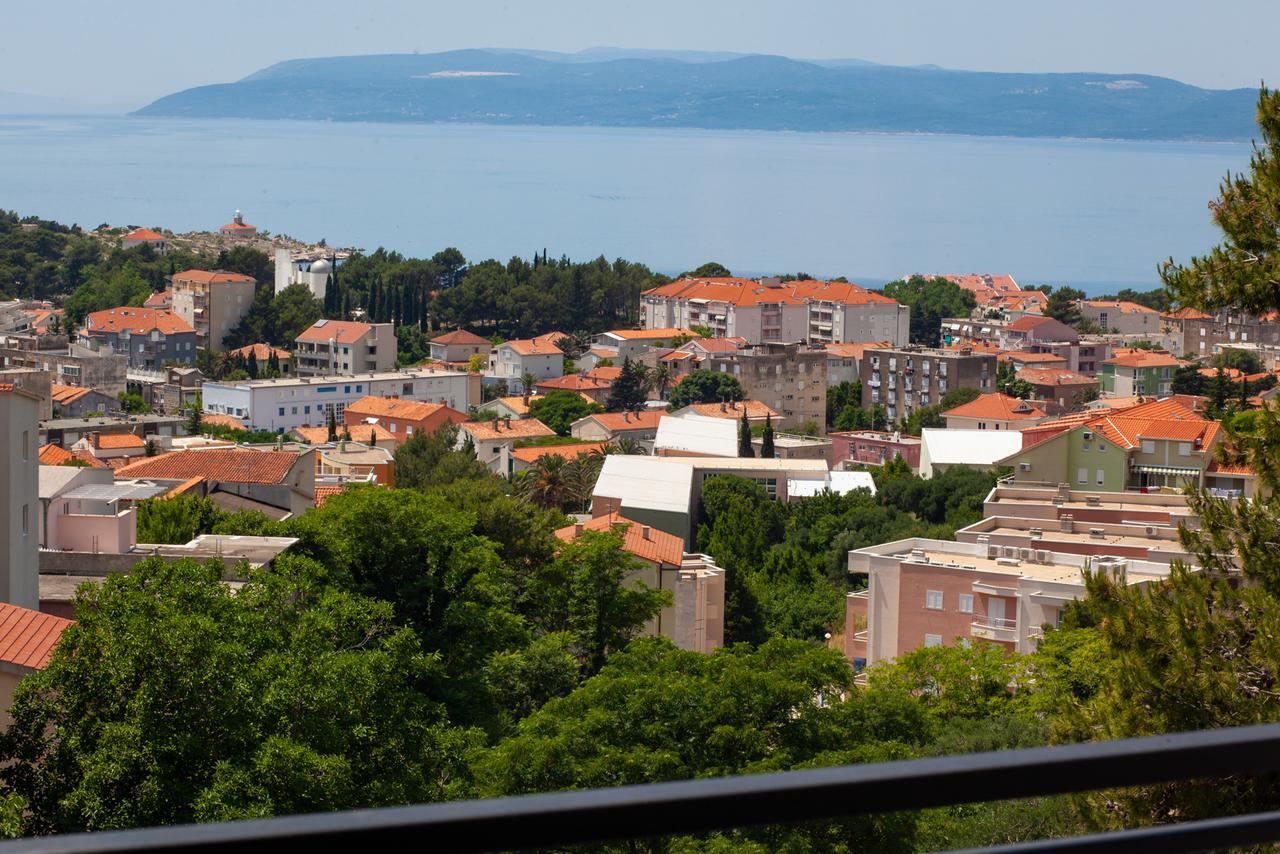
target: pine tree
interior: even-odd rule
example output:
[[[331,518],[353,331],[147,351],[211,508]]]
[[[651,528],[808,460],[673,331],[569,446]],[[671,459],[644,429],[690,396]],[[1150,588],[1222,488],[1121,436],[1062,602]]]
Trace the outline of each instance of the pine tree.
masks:
[[[742,458],[754,457],[750,424],[747,415],[745,406],[744,406],[739,426],[738,447],[738,456]]]
[[[245,369],[250,378],[254,379],[258,378],[259,368],[254,350],[251,348],[245,361]]]
[[[337,441],[337,434],[335,410],[333,407],[329,407],[327,415],[327,424],[328,428],[327,441],[332,442]]]
[[[644,405],[646,397],[645,376],[646,370],[644,365],[632,361],[626,357],[618,377],[615,379],[606,402],[606,409],[613,412],[628,411]]]
[[[771,459],[775,457],[774,436],[774,432],[771,420],[771,414],[767,414],[766,419],[766,424],[762,436],[761,458],[767,459]]]
[[[280,363],[275,348],[270,348],[268,360],[268,369],[272,376],[275,377],[280,375]]]

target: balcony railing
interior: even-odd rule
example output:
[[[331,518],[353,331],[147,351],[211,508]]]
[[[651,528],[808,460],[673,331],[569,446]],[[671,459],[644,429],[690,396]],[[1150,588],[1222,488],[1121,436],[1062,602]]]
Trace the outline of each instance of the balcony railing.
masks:
[[[0,843],[0,854],[164,851],[254,851],[283,846],[320,850],[408,848],[439,851],[486,851],[519,848],[558,848],[627,839],[707,832],[741,826],[798,822],[1146,785],[1201,778],[1261,774],[1280,770],[1280,723],[1151,737],[884,763],[504,798],[284,817],[268,819],[59,836]],[[1280,840],[1280,810],[991,848],[997,852],[1185,852],[1263,844]]]

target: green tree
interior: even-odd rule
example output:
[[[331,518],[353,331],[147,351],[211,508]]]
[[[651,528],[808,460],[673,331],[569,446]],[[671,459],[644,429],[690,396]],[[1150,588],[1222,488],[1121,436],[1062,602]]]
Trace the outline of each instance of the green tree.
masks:
[[[598,404],[588,402],[575,392],[563,389],[557,389],[533,399],[529,403],[528,417],[540,421],[561,436],[569,436],[572,423],[591,414],[604,411]]]
[[[647,396],[647,371],[642,364],[625,357],[619,375],[614,381],[610,389],[606,404],[606,410],[614,412],[629,411],[644,406]]]
[[[742,400],[745,396],[743,389],[737,378],[730,374],[706,370],[696,370],[685,376],[668,395],[668,409],[673,411],[695,403],[711,403]]]
[[[237,593],[222,583],[222,562],[146,560],[126,575],[113,575],[100,585],[84,585],[76,595],[76,623],[67,630],[47,667],[24,679],[15,695],[12,724],[2,739],[8,785],[27,801],[24,832],[46,834],[222,820],[431,801],[454,795],[465,772],[458,758],[476,740],[452,726],[427,692],[439,666],[422,652],[411,631],[395,628],[387,605],[314,584],[312,564],[284,556],[280,574],[256,573]]]
[[[458,480],[489,479],[494,477],[487,466],[476,459],[473,448],[470,452],[456,448],[458,428],[448,423],[435,432],[415,431],[414,435],[396,448],[394,461],[396,482],[398,487],[423,489],[446,485]]]
[[[997,390],[1009,396],[1024,399],[1030,398],[1034,393],[1034,387],[1027,381],[1017,377],[1017,372],[1013,364],[1009,362],[998,365],[996,380]]]
[[[738,457],[755,457],[752,442],[751,428],[745,410],[744,410],[740,419],[738,434]]]
[[[1078,327],[1082,324],[1082,317],[1079,310],[1079,301],[1085,298],[1084,292],[1078,289],[1062,286],[1050,290],[1046,303],[1044,314],[1069,326]]]
[[[277,344],[290,344],[300,334],[323,316],[323,306],[306,285],[300,283],[289,286],[276,295],[272,303],[273,325],[273,337],[266,343]]]
[[[187,434],[193,436],[201,434],[203,421],[202,416],[203,401],[201,393],[196,393],[187,405],[187,411],[186,430]]]
[[[912,276],[907,279],[890,282],[883,289],[883,294],[910,308],[910,336],[912,342],[928,346],[937,346],[941,341],[941,319],[948,317],[967,317],[976,306],[976,299],[973,294],[946,279]]]
[[[766,459],[773,459],[776,453],[774,445],[774,432],[771,419],[771,415],[767,414],[765,427],[762,435],[761,458]]]
[[[327,442],[334,442],[338,440],[338,435],[334,408],[329,408],[327,414]]]
[[[201,534],[211,533],[214,527],[224,515],[216,506],[211,499],[193,494],[185,494],[169,498],[156,498],[144,500],[137,505],[137,538],[139,542],[158,544],[185,544]]]
[[[828,386],[827,395],[827,429],[849,429],[835,427],[846,409],[859,410],[861,406],[862,387],[859,381],[845,381]],[[857,417],[852,415],[847,415],[846,420]]]
[[[732,277],[731,271],[723,265],[713,261],[703,264],[691,271],[687,271],[679,276],[679,278],[713,278]]]

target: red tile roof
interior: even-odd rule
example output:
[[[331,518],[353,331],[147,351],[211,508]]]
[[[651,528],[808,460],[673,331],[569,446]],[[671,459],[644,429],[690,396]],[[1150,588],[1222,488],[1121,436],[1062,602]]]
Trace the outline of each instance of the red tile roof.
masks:
[[[1167,353],[1161,353],[1150,351],[1140,351],[1117,356],[1106,360],[1102,364],[1109,364],[1118,366],[1140,368],[1167,367],[1180,367],[1183,363]]]
[[[98,438],[97,447],[108,450],[121,450],[133,448],[142,448],[146,447],[146,442],[142,437],[129,433],[120,433],[116,434],[101,434]]]
[[[610,366],[606,367],[595,367],[586,372],[585,377],[600,380],[612,384],[621,374],[622,368],[615,366]]]
[[[765,304],[804,304],[810,301],[826,301],[847,304],[895,304],[894,300],[851,283],[829,282],[810,280],[785,282],[775,286],[767,286],[756,281],[735,277],[717,277],[713,278],[686,278],[645,291],[643,295],[678,299],[728,303],[741,306]]]
[[[892,346],[892,342],[886,341],[878,342],[852,342],[829,344],[825,346],[825,352],[830,356],[861,359],[867,348],[887,348]]]
[[[398,442],[398,437],[379,424],[358,424],[356,425],[337,425],[337,433],[340,437],[345,432],[350,434],[352,441],[369,445],[371,437],[374,444],[379,443]],[[292,428],[288,433],[306,444],[324,444],[328,442],[328,426],[319,426],[313,427],[303,426]]]
[[[51,398],[53,402],[61,405],[65,405],[74,401],[92,392],[94,389],[81,387],[69,386],[56,383],[51,383]]]
[[[1098,379],[1065,369],[1054,369],[1027,367],[1018,369],[1015,375],[1017,379],[1024,380],[1034,385],[1050,386],[1098,385]]]
[[[1256,473],[1252,467],[1243,463],[1224,463],[1216,459],[1211,460],[1206,469],[1206,473],[1221,474],[1230,474],[1237,475],[1254,476]]]
[[[476,441],[481,441],[530,438],[536,438],[555,435],[555,431],[536,419],[525,418],[508,422],[498,418],[496,429],[492,420],[480,422],[467,422],[459,427]]]
[[[466,330],[458,329],[441,335],[429,340],[431,344],[452,345],[458,344],[490,346],[489,340]]]
[[[243,430],[245,426],[244,422],[240,419],[228,414],[210,413],[202,413],[201,418],[202,424],[208,424],[212,426],[220,426]]]
[[[172,289],[165,289],[165,290],[153,293],[144,300],[144,307],[149,308],[166,308],[171,305],[172,297]]]
[[[362,417],[392,418],[415,421],[426,420],[442,410],[448,410],[460,418],[465,418],[465,415],[442,404],[396,398],[367,396],[346,407],[345,412]]]
[[[688,408],[700,415],[708,417],[727,418],[741,418],[744,408],[749,420],[762,419],[769,417],[775,419],[779,418],[779,413],[761,401],[755,400],[743,400],[724,404],[723,411],[720,403],[705,403],[691,404]]]
[[[543,392],[558,390],[583,391],[600,391],[609,389],[612,385],[612,380],[591,376],[584,376],[576,374],[570,374],[565,376],[538,381],[534,387]]]
[[[709,353],[728,353],[735,352],[745,345],[745,339],[734,337],[732,338],[697,338],[687,342],[680,347],[677,352],[687,352],[691,353],[698,351]]]
[[[680,337],[695,337],[699,334],[690,328],[656,328],[652,329],[628,330],[627,329],[609,330],[606,334],[626,340],[637,340],[666,339]]]
[[[670,414],[661,410],[646,410],[639,412],[616,412],[598,413],[584,417],[593,420],[601,427],[611,433],[615,433],[636,430],[655,430],[661,418],[666,417]]]
[[[1006,329],[1012,331],[1030,331],[1046,323],[1053,322],[1053,318],[1039,315],[1024,315],[1008,325]]]
[[[323,506],[328,498],[339,493],[344,490],[344,485],[324,485],[316,485],[315,492],[314,506],[319,507]]]
[[[644,560],[676,566],[680,565],[683,558],[683,539],[615,514],[607,514],[580,524],[569,525],[554,532],[561,541],[570,542],[585,532],[602,532],[625,528],[622,532],[624,550]]]
[[[229,355],[247,358],[251,352],[258,363],[266,363],[274,352],[278,361],[292,360],[292,353],[285,349],[274,347],[264,343],[255,343],[229,351]]]
[[[550,341],[545,340],[545,336],[533,339],[515,339],[504,342],[497,347],[509,347],[521,356],[528,356],[543,355],[547,356],[558,355],[563,355],[562,351]]]
[[[204,283],[251,282],[255,281],[252,276],[223,271],[209,271],[190,269],[176,274],[171,278],[175,281],[192,281]]]
[[[998,362],[1013,362],[1024,364],[1064,363],[1066,358],[1050,353],[1037,353],[1018,351],[1007,351],[998,355]]]
[[[142,307],[119,307],[89,313],[86,318],[86,331],[91,334],[98,332],[111,332],[118,333],[126,331],[136,335],[146,335],[156,330],[165,335],[188,333],[194,334],[195,329],[178,316],[167,310]]]
[[[1184,306],[1174,310],[1165,312],[1163,316],[1168,318],[1181,320],[1192,319],[1208,319],[1213,316],[1191,307]]]
[[[1046,413],[1041,407],[1032,402],[1009,396],[999,392],[981,395],[972,401],[946,411],[942,414],[948,417],[985,418],[996,420],[1021,420],[1045,417]]]
[[[339,344],[344,344],[348,345],[357,343],[362,339],[373,329],[373,325],[359,322],[321,319],[296,336],[295,342],[327,343],[332,340]]]
[[[5,603],[0,603],[0,661],[34,670],[43,669],[47,664],[62,634],[75,621]]]
[[[39,464],[49,466],[59,466],[67,464],[71,460],[77,460],[92,468],[108,468],[107,463],[97,459],[86,451],[69,451],[59,446],[51,444],[47,444],[40,447],[38,454]]]
[[[144,459],[117,470],[117,476],[180,479],[199,477],[214,481],[242,483],[281,484],[299,457],[297,453],[282,451],[263,451],[244,449],[220,449],[175,451]]]
[[[523,462],[531,464],[544,456],[558,456],[568,459],[573,459],[582,453],[602,453],[605,447],[605,443],[599,442],[583,442],[579,443],[518,448],[511,450],[511,456]]]
[[[153,230],[143,228],[139,228],[129,232],[122,237],[126,240],[147,241],[162,241],[166,239],[165,236]]]
[[[1134,302],[1127,301],[1085,300],[1084,304],[1093,308],[1104,309],[1117,309],[1123,314],[1159,314],[1156,310]]]

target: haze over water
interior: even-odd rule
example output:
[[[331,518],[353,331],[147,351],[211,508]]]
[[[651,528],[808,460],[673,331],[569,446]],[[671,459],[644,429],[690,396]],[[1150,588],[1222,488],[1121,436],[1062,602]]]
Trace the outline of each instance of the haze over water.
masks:
[[[473,260],[548,250],[552,256],[627,258],[673,274],[713,259],[742,274],[805,272],[824,277],[841,275],[873,285],[909,272],[1008,272],[1024,283],[1071,284],[1095,293],[1115,287],[1154,288],[1158,260],[1204,253],[1218,238],[1206,208],[1224,174],[1248,167],[1249,145],[965,137],[459,125],[367,124],[123,118],[0,118],[0,207],[92,228],[102,222],[185,229],[216,229],[238,208],[256,226],[302,239],[427,255],[452,244]]]

